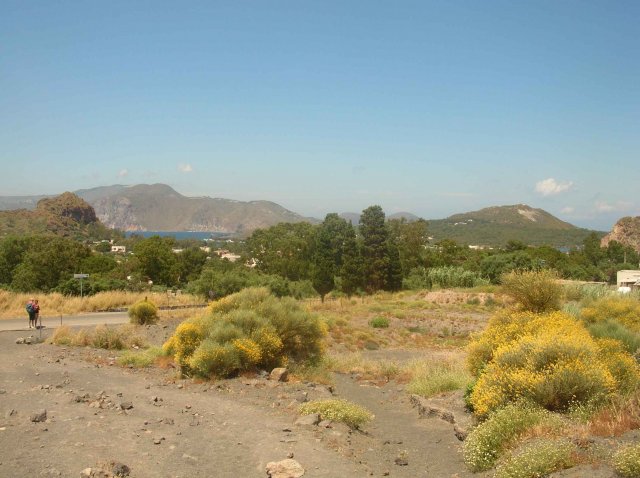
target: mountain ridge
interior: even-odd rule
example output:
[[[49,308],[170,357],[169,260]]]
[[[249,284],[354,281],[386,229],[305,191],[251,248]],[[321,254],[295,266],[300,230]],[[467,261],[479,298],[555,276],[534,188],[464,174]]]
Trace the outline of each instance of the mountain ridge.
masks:
[[[318,219],[305,217],[268,200],[240,201],[226,198],[190,197],[182,195],[166,184],[115,185],[79,190],[75,193],[88,202],[95,210],[97,218],[108,227],[128,231],[197,231],[247,235],[257,228],[266,228],[281,222],[306,222],[319,223]],[[428,219],[428,230],[433,242],[450,238],[462,244],[502,247],[508,240],[518,240],[531,245],[547,244],[559,247],[571,247],[580,246],[587,235],[596,231],[600,236],[606,233],[577,227],[559,219],[547,212],[524,204],[494,206],[470,212],[455,214],[444,219]],[[33,197],[26,196],[14,197],[0,197],[0,210],[15,204],[29,205],[34,203]],[[387,219],[418,220],[418,216],[406,211],[387,215]],[[339,215],[358,226],[360,213],[346,213]]]

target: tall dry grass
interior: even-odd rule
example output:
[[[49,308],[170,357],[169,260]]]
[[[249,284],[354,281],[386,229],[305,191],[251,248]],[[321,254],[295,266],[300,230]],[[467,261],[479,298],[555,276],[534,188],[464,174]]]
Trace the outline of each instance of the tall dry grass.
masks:
[[[38,298],[42,317],[64,315],[72,315],[81,313],[105,311],[110,309],[127,307],[147,298],[158,306],[193,305],[202,303],[201,299],[195,296],[184,294],[175,296],[162,293],[156,293],[146,292],[138,293],[122,291],[115,291],[103,292],[87,297],[66,296],[58,293],[40,294],[32,294],[18,293],[0,290],[0,319],[26,317],[25,305],[30,298]]]

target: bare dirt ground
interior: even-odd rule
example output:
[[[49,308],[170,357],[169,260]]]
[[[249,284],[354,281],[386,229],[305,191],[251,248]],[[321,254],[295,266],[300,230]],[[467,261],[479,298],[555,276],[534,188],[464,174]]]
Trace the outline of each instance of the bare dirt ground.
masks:
[[[43,476],[77,477],[86,467],[110,469],[110,463],[122,463],[131,469],[130,477],[266,477],[266,463],[292,457],[305,469],[304,477],[358,477],[363,476],[428,477],[471,477],[465,469],[452,425],[439,419],[420,419],[402,386],[394,383],[360,382],[349,375],[337,375],[334,387],[302,382],[275,382],[259,376],[204,383],[178,379],[174,369],[129,369],[113,364],[113,353],[104,350],[68,348],[45,344],[17,345],[14,339],[30,334],[26,332],[0,332],[0,360],[3,365],[0,380],[0,477]],[[294,424],[299,417],[296,411],[301,402],[332,396],[349,399],[370,409],[377,417],[360,431],[353,431],[339,423],[324,427]],[[168,334],[167,330],[157,326],[148,330],[158,341]],[[46,410],[46,421],[32,421],[41,410]]]

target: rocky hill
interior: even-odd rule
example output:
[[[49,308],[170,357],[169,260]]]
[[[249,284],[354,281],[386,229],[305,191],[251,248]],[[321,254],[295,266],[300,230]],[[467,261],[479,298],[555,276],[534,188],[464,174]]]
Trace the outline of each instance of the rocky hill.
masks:
[[[253,201],[245,202],[221,198],[199,197],[185,197],[163,183],[154,185],[114,186],[78,191],[78,194],[92,204],[99,219],[109,227],[130,231],[200,231],[236,234],[246,234],[256,229],[268,227],[281,222],[301,222],[307,219],[272,202],[266,201]]]
[[[541,245],[545,244],[557,247],[571,247],[581,245],[585,237],[595,231],[579,228],[561,220],[541,209],[537,209],[523,204],[511,205],[486,208],[476,211],[453,215],[445,219],[437,220],[429,220],[428,232],[435,242],[444,239],[451,239],[464,244],[497,247],[503,246],[510,240],[517,240],[529,245]]]
[[[640,252],[640,216],[634,217],[623,217],[613,226],[612,231],[602,238],[601,245],[605,247],[612,241],[616,241],[624,245],[632,247],[637,251]]]
[[[46,197],[38,201],[34,210],[21,209],[8,211],[0,211],[0,235],[21,234],[50,234],[81,239],[88,238],[107,238],[112,234],[98,219],[92,206],[73,193],[65,192],[59,196],[50,198]]]

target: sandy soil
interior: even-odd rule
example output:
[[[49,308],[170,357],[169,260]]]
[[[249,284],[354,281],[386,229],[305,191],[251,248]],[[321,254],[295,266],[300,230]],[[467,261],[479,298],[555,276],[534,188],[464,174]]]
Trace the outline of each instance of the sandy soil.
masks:
[[[298,382],[278,383],[257,376],[207,383],[176,379],[175,370],[122,368],[113,364],[113,354],[103,350],[67,348],[44,344],[18,345],[14,340],[29,332],[2,332],[0,336],[0,359],[3,364],[0,380],[0,477],[41,476],[78,477],[83,469],[118,462],[129,466],[132,477],[266,477],[266,463],[292,457],[305,468],[305,477],[343,477],[376,476],[416,477],[459,477],[472,476],[465,470],[452,425],[438,419],[420,419],[400,385],[359,382],[347,375],[338,376],[332,391],[323,385]],[[295,424],[299,404],[307,400],[329,397],[333,395],[362,404],[374,412],[377,417],[361,431],[352,431],[340,424],[323,427]],[[148,331],[159,339],[169,332],[159,326]],[[46,421],[34,422],[32,416],[43,409],[47,412]]]

